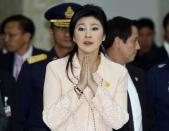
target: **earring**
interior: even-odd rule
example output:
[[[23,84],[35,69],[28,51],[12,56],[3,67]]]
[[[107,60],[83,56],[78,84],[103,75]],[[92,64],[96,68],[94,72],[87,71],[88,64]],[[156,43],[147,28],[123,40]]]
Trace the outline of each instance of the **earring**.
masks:
[[[75,39],[73,37],[73,41],[75,44]]]
[[[104,36],[102,41],[105,41],[106,37],[107,36]]]

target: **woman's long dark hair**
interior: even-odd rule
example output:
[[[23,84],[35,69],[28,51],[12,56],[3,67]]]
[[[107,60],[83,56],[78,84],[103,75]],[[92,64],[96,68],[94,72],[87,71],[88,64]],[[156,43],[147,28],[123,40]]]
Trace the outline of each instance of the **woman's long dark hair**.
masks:
[[[93,5],[85,5],[80,8],[80,9],[76,11],[71,20],[69,29],[70,35],[72,39],[73,42],[73,40],[75,27],[79,19],[81,19],[83,17],[93,16],[94,17],[98,20],[99,20],[103,27],[103,30],[106,35],[107,27],[107,20],[106,16],[104,12],[100,7]],[[70,51],[68,55],[69,55],[68,61],[66,67],[66,73],[69,80],[73,83],[73,82],[70,78],[68,73],[69,71],[69,66],[74,77],[75,78],[77,79],[74,74],[73,69],[73,62],[72,64],[73,58],[74,56],[78,49],[78,48],[77,44],[75,44],[73,49]],[[104,51],[102,47],[100,47],[100,52],[103,52],[104,54]]]

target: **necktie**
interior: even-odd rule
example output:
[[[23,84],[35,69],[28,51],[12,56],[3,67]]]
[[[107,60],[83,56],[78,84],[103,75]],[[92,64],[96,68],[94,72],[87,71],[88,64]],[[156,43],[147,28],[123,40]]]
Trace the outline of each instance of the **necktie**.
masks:
[[[16,65],[16,69],[15,76],[14,76],[17,81],[22,65],[24,61],[20,56],[17,60]]]

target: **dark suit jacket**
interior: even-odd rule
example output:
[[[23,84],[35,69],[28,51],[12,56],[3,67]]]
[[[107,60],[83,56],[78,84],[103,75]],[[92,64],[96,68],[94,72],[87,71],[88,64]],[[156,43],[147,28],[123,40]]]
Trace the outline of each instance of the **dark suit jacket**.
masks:
[[[14,95],[13,91],[14,93],[16,89],[16,82],[13,77],[12,77],[7,73],[1,70],[0,71],[0,131],[12,131],[12,129],[14,125],[13,120],[14,104]],[[4,104],[5,106],[4,100],[5,96],[8,97],[8,101],[7,102],[9,106],[10,104],[12,116],[7,118],[5,115],[4,108]],[[1,130],[4,128],[5,128],[5,130]]]
[[[169,131],[169,59],[166,61],[165,61],[162,63],[153,67],[148,73],[148,78],[149,88],[150,96],[153,107],[155,110],[156,119],[157,125],[160,131]]]
[[[17,83],[17,93],[19,93],[17,99],[18,111],[16,112],[19,112],[17,118],[17,129],[14,131],[31,131],[35,128],[40,128],[44,130],[42,131],[49,131],[49,129],[45,124],[42,119],[43,101],[43,88],[45,76],[46,69],[46,65],[51,61],[54,59],[52,58],[57,56],[56,55],[54,52],[54,50],[53,50],[48,53],[48,58],[44,60],[40,61],[30,64],[26,62],[24,64],[20,73]]]
[[[126,66],[130,76],[136,88],[140,102],[141,105],[142,117],[143,131],[156,131],[156,129],[154,121],[154,116],[152,110],[148,101],[149,101],[147,91],[145,74],[144,74],[143,70],[140,69],[136,67],[129,65]],[[134,131],[132,115],[131,109],[131,105],[129,105],[130,103],[129,97],[128,95],[128,108],[129,116],[129,121],[120,129],[117,131]]]
[[[14,58],[15,54],[14,56],[14,53],[6,53],[8,54],[1,55],[0,60],[0,67],[3,71],[4,70],[10,74],[14,73],[13,72]],[[38,49],[34,47],[33,48],[33,55],[41,54],[42,53],[46,53],[46,51],[39,49]]]

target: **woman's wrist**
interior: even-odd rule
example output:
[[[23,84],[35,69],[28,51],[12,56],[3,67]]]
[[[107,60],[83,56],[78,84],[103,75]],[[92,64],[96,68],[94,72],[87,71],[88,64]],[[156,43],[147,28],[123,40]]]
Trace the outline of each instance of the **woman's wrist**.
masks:
[[[91,90],[93,94],[94,97],[96,93],[96,91],[98,86],[97,83],[94,82],[90,87]]]

